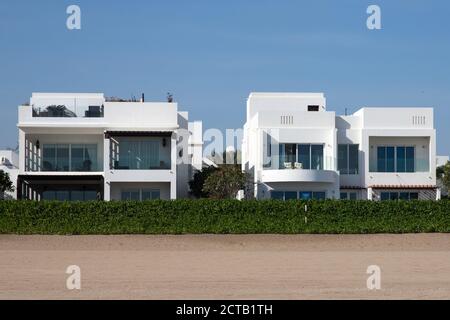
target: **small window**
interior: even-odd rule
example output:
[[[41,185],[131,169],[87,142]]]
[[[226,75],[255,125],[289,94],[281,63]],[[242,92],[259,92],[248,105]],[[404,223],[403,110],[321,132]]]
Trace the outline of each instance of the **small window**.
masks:
[[[313,112],[318,112],[319,110],[319,106],[317,105],[308,105],[308,111]]]
[[[418,200],[419,198],[419,193],[417,192],[411,192],[410,195],[410,200]]]
[[[318,200],[325,200],[326,196],[326,193],[324,192],[313,192],[313,199]]]
[[[409,200],[409,193],[407,192],[400,192],[399,197],[400,200]]]
[[[297,192],[293,191],[294,192],[285,192],[285,200],[290,200],[297,199]]]
[[[341,192],[340,195],[340,199],[342,200],[346,200],[348,199],[348,195],[347,192]]]
[[[302,191],[304,192],[300,192],[300,199],[303,200],[310,200],[312,197],[312,192],[308,192]]]
[[[284,200],[284,192],[276,191],[272,191],[271,194],[271,198],[275,200]]]
[[[396,192],[391,192],[390,195],[390,200],[398,200],[399,198],[399,194]]]
[[[380,198],[382,201],[389,200],[390,196],[390,193],[388,192],[381,192]]]

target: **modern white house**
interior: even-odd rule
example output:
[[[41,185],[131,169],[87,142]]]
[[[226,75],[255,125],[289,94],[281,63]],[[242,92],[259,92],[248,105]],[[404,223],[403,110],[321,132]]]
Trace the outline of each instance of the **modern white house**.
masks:
[[[254,184],[248,197],[263,199],[353,199],[383,200],[392,199],[437,199],[441,196],[436,184],[436,134],[433,123],[433,108],[363,108],[348,116],[338,116],[332,111],[327,111],[325,95],[321,93],[251,93],[247,102],[247,120],[244,126],[242,150],[242,168],[250,174]]]
[[[106,99],[102,93],[33,93],[29,104],[18,106],[19,150],[19,170],[17,186],[17,195],[18,199],[47,200],[121,200],[172,199],[188,197],[188,182],[194,170],[202,167],[202,123],[199,121],[188,123],[188,112],[178,111],[178,104],[174,102],[144,102],[144,97],[139,101],[127,101],[116,99]]]
[[[13,150],[0,150],[0,169],[8,174],[10,179],[13,185],[16,190],[16,185],[19,169],[19,156],[17,152]],[[5,192],[3,195],[0,191],[0,200],[16,199],[16,191],[12,192]]]

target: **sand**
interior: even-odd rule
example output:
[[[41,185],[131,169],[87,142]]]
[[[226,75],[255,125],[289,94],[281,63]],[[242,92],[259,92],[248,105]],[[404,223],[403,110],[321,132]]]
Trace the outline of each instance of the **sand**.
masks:
[[[426,234],[382,235],[194,235],[172,236],[26,236],[0,235],[0,299],[405,299],[450,299],[450,234]],[[81,290],[69,290],[66,286],[68,265],[78,265],[81,270]],[[371,265],[378,265],[381,271],[379,290],[367,288],[367,268]]]

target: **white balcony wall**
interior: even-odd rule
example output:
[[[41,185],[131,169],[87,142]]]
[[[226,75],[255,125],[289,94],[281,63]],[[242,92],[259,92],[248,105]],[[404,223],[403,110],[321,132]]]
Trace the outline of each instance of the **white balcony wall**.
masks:
[[[176,129],[178,126],[178,118],[177,103],[139,102],[106,102],[104,106],[104,119],[108,126],[108,128],[147,128],[148,130],[165,129]]]
[[[251,119],[258,112],[262,113],[269,112],[279,109],[288,112],[288,111],[293,112],[299,111],[303,112],[307,111],[308,105],[317,105],[320,107],[320,111],[326,111],[326,99],[322,93],[250,93],[247,103],[247,120]]]
[[[395,129],[434,129],[433,108],[400,108],[372,107],[370,108],[362,108],[354,114],[362,118],[362,126],[366,129],[378,128]]]
[[[335,112],[312,112],[293,110],[288,110],[284,109],[266,111],[257,113],[257,126],[261,128],[330,128],[328,129],[335,128]]]

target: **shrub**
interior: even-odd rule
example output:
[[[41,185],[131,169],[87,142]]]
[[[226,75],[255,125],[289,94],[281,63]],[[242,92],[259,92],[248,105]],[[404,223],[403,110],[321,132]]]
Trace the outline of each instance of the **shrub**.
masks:
[[[191,200],[132,202],[62,202],[0,201],[0,234],[199,234],[203,233],[222,234],[255,234],[262,233],[285,234],[312,233],[325,234],[364,233],[406,233],[429,232],[450,232],[450,201],[390,201],[382,202],[360,201],[270,201],[247,201],[202,199]],[[305,204],[309,210],[305,212]]]

